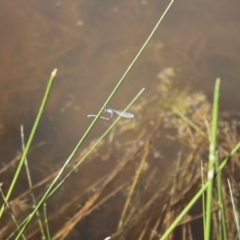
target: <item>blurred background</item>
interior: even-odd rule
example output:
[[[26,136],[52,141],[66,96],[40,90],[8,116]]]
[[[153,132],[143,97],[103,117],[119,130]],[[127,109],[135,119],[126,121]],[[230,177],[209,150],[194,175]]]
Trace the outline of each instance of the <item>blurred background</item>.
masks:
[[[51,161],[65,157],[76,143],[92,119],[85,118],[87,114],[93,114],[97,112],[134,57],[170,1],[139,0],[127,1],[114,1],[110,0],[94,1],[73,1],[2,1],[0,9],[0,20],[1,48],[0,63],[1,67],[0,78],[1,83],[0,94],[1,151],[2,161],[7,161],[20,147],[19,126],[23,124],[27,133],[32,125],[39,107],[50,73],[54,68],[58,68],[57,77],[35,141],[47,141],[49,145],[59,146],[55,157],[51,157]],[[110,104],[111,108],[122,109],[143,86],[147,91],[151,91],[151,84],[158,81],[157,75],[165,67],[171,66],[182,73],[178,84],[185,85],[190,83],[193,88],[203,90],[211,99],[215,78],[220,77],[222,81],[221,96],[222,108],[239,110],[240,65],[240,34],[238,30],[240,19],[238,12],[240,3],[236,1],[189,1],[185,0],[175,2],[145,51],[131,71]],[[99,125],[92,134],[98,136]],[[59,147],[64,145],[64,149]]]
[[[50,74],[54,68],[58,69],[56,80],[33,144],[37,148],[29,155],[30,167],[33,172],[33,181],[40,180],[43,172],[49,174],[63,163],[93,119],[86,118],[87,114],[96,114],[146,39],[170,1],[162,0],[113,0],[23,1],[4,1],[0,2],[0,69],[0,143],[1,165],[3,166],[12,160],[21,151],[20,124],[24,125],[26,140],[34,121]],[[164,68],[171,67],[177,72],[179,86],[190,86],[195,90],[203,91],[211,102],[214,83],[217,77],[221,78],[221,110],[239,111],[240,67],[240,33],[239,29],[240,17],[240,2],[236,0],[227,1],[221,0],[206,1],[200,0],[195,1],[183,0],[175,2],[142,55],[127,77],[117,93],[111,101],[109,106],[116,109],[123,109],[131,100],[141,88],[146,87],[146,93],[150,92],[158,80],[158,75]],[[103,121],[98,122],[84,144],[99,136],[110,123]],[[25,186],[24,183],[13,195],[17,196]],[[9,183],[1,179],[5,184],[3,188],[7,189]]]

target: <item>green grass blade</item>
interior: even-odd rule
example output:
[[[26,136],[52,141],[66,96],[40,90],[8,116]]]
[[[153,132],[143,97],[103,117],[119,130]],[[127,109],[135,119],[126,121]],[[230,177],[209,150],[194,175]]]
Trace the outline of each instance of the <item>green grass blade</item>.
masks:
[[[46,229],[47,235],[47,239],[50,240],[51,240],[50,229],[49,228],[47,214],[46,204],[43,205],[44,213],[44,217]]]
[[[205,232],[204,237],[205,235],[205,240],[210,240],[211,232],[211,228],[212,210],[212,206],[213,186],[214,172],[216,157],[217,136],[218,128],[218,123],[219,103],[219,99],[220,83],[220,79],[217,79],[215,84],[214,95],[213,105],[212,120],[212,129],[210,145],[209,150],[209,158],[208,177],[208,181],[209,181],[207,193],[206,206],[206,221]]]
[[[195,124],[182,113],[175,107],[172,108],[172,109],[174,113],[175,113],[184,121],[190,126],[194,129],[200,134],[203,136],[204,136],[208,135],[204,132]]]
[[[220,224],[219,222],[220,234],[220,240],[222,239],[227,240],[228,238],[228,233],[227,229],[226,218],[225,206],[222,189],[221,170],[217,176],[217,182],[218,196],[218,200],[220,211],[219,218]],[[216,169],[218,169],[219,165],[219,160],[217,156],[216,165]]]
[[[36,206],[37,202],[33,191],[33,187],[32,180],[28,164],[28,161],[26,157],[24,161],[26,172],[29,188],[31,192],[30,193],[30,197],[31,195],[33,205]],[[43,227],[43,224],[41,219],[40,214],[38,211],[36,214],[39,227],[42,237],[42,239],[46,239]],[[20,126],[20,131],[22,147],[22,151],[24,152],[25,146],[24,132],[23,125]]]
[[[29,216],[25,219],[25,220],[21,222],[22,223],[18,225],[17,229],[16,229],[13,231],[12,232],[8,237],[6,240],[8,240],[12,239],[12,238],[17,231],[19,231],[22,226],[24,226],[24,225],[27,220]]]
[[[111,93],[99,111],[96,118],[93,121],[90,127],[94,125],[100,115],[118,89],[124,80],[126,76],[127,76],[131,69],[134,65],[146,47],[150,40],[153,36],[158,28],[163,19],[169,10],[172,5],[174,1],[175,0],[171,0],[167,7],[163,13],[155,26],[144,43],[135,57],[128,67]],[[88,134],[87,130],[86,132],[86,136]],[[84,137],[85,139],[85,136]]]
[[[13,190],[15,186],[20,173],[24,163],[26,157],[29,150],[34,137],[41,118],[43,111],[48,99],[56,74],[57,70],[55,68],[51,74],[42,102],[35,121],[28,140],[17,169],[14,176],[8,191],[6,197],[6,202],[8,202],[11,196]],[[1,218],[5,208],[5,204],[3,202],[3,204],[0,211],[0,220]]]
[[[203,192],[202,197],[202,204],[203,220],[203,225],[204,231],[205,233],[205,229],[206,215],[206,209],[205,205],[206,207],[205,200],[206,200],[205,197],[205,192]],[[201,174],[202,180],[202,188],[204,185],[204,181],[205,183],[204,176],[203,162],[201,160],[201,170],[202,176]]]
[[[70,174],[76,170],[76,169],[84,160],[91,152],[97,145],[102,139],[111,129],[116,123],[120,118],[120,115],[106,131],[102,136],[93,146],[85,155],[75,166],[59,184],[54,188],[54,186],[57,181],[69,162],[74,155],[76,151],[76,146],[74,149],[63,166],[60,170],[58,174],[53,181],[49,187],[46,191],[36,207],[35,207],[33,211],[24,221],[25,222],[16,238],[16,240],[20,238],[21,235],[24,231],[36,213],[40,207],[46,200],[55,190],[59,188],[66,178],[70,176]],[[142,89],[131,102],[124,111],[126,111],[142,93],[145,89]]]

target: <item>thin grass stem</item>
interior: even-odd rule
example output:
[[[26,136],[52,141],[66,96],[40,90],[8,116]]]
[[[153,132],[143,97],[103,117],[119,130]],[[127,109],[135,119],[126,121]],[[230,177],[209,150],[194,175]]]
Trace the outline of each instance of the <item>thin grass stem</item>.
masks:
[[[203,136],[207,136],[208,135],[204,132],[195,124],[182,113],[176,108],[174,106],[172,109],[174,113],[175,113],[190,126]]]
[[[228,180],[228,184],[231,198],[232,205],[234,214],[235,221],[237,230],[238,238],[239,240],[240,238],[240,232],[239,219],[239,215],[234,202],[232,191],[231,186],[231,184],[228,178],[227,182]]]
[[[211,138],[209,150],[209,158],[208,177],[208,181],[209,181],[207,193],[206,206],[206,215],[205,236],[205,240],[210,240],[211,232],[211,226],[212,210],[212,206],[213,186],[214,173],[216,158],[216,149],[217,141],[218,123],[219,103],[220,80],[221,79],[217,79],[215,84],[214,93],[213,107],[212,114],[212,125]]]
[[[41,104],[35,121],[25,148],[23,152],[22,156],[12,181],[6,196],[6,202],[8,202],[10,198],[14,188],[16,184],[20,173],[24,163],[26,157],[29,150],[34,137],[38,126],[46,104],[52,87],[57,71],[57,69],[54,69],[50,76],[46,90]],[[0,220],[1,218],[5,208],[5,203],[3,203],[3,204],[0,211]]]
[[[11,208],[8,203],[7,201],[6,203],[6,199],[2,190],[1,185],[0,188],[0,193],[4,202],[8,208],[12,219],[18,229],[19,227],[19,225],[15,216]],[[25,236],[23,234],[22,237],[24,240],[27,240]]]
[[[204,234],[205,232],[206,216],[206,211],[205,196],[205,192],[203,192],[202,197],[202,206],[203,218],[203,222]],[[204,174],[203,161],[201,161],[201,171],[202,175],[201,173],[202,183],[202,187],[203,187],[205,182],[204,178]]]
[[[152,38],[159,26],[162,21],[172,5],[174,1],[175,0],[171,0],[170,2],[163,13],[153,29],[144,43],[135,57],[128,67],[111,93],[99,111],[96,118],[95,119],[92,124],[94,124],[97,119],[101,114],[106,106],[118,89],[136,62],[146,47],[150,40]]]
[[[173,183],[169,192],[169,202],[168,206],[171,206],[175,200],[177,187],[180,176],[180,165],[182,157],[182,152],[178,152],[177,158],[176,165],[174,169],[174,172]],[[174,217],[174,214],[169,214],[169,216],[166,221],[166,226],[170,225]]]
[[[226,240],[228,239],[228,235],[226,219],[225,205],[223,196],[222,187],[221,171],[220,171],[216,178],[217,178],[218,199],[219,209],[220,207],[219,214],[219,228],[220,240],[222,239]],[[216,169],[218,169],[219,165],[219,158],[217,157],[216,165]]]
[[[33,205],[36,206],[37,204],[37,203],[33,190],[33,186],[31,178],[31,176],[28,165],[28,161],[26,157],[24,162],[27,176],[27,177],[30,190],[30,194],[33,202]],[[39,211],[36,212],[37,220],[42,237],[42,240],[46,239],[46,238],[43,227],[43,223],[42,223]],[[20,130],[21,140],[22,146],[22,150],[24,153],[25,145],[24,134],[24,130],[23,125],[21,125]]]
[[[46,203],[44,203],[43,206],[44,212],[43,210],[44,214],[45,226],[46,226],[47,238],[49,240],[51,240],[50,227],[49,229],[48,221],[47,212]]]
[[[8,240],[12,239],[12,238],[17,231],[19,231],[19,229],[23,226],[24,226],[25,223],[29,217],[28,215],[28,217],[16,227],[18,228],[13,231],[12,232],[8,237],[6,240]]]

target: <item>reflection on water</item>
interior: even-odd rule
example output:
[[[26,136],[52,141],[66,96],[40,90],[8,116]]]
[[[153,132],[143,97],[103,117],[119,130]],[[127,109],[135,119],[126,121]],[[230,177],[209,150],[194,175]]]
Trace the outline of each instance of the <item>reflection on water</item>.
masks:
[[[97,111],[117,82],[133,58],[160,16],[168,2],[134,0],[134,1],[93,1],[22,1],[1,3],[0,14],[1,53],[0,58],[1,69],[0,76],[1,85],[0,92],[0,132],[1,156],[4,165],[15,158],[21,149],[20,136],[19,132],[20,124],[24,124],[26,137],[29,133],[36,115],[50,73],[56,66],[59,70],[56,81],[33,145],[36,147],[41,142],[46,143],[29,154],[29,161],[35,163],[31,166],[33,174],[33,179],[37,182],[57,169],[66,158],[91,121],[86,116],[91,113]],[[147,48],[111,102],[112,108],[123,109],[140,88],[146,87],[149,93],[158,80],[158,75],[165,67],[173,67],[178,74],[179,85],[183,86],[189,83],[211,95],[214,81],[218,77],[222,78],[222,98],[224,108],[238,110],[239,106],[238,90],[240,86],[238,79],[240,58],[238,52],[240,47],[238,25],[240,18],[238,11],[240,3],[236,2],[232,5],[225,1],[212,2],[204,1],[194,2],[187,0],[175,3]],[[97,137],[106,127],[108,123],[99,122],[94,129],[89,138]],[[88,175],[95,175],[99,169],[94,165],[83,180],[79,180],[82,189],[88,185]],[[25,175],[20,178],[23,182],[16,196],[26,187]],[[11,178],[8,174],[5,186],[6,190]]]

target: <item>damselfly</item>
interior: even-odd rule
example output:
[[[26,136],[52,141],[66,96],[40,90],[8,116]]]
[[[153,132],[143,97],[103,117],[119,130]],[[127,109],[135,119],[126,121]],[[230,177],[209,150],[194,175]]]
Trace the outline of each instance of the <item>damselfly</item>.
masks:
[[[108,107],[107,106],[104,110],[104,112],[106,112],[110,114],[111,115],[107,118],[108,117],[104,117],[100,116],[100,118],[107,120],[110,120],[113,116],[114,112],[115,113],[122,117],[129,118],[133,118],[134,116],[133,114],[126,112],[112,109]],[[86,117],[95,117],[98,115],[89,115]]]

